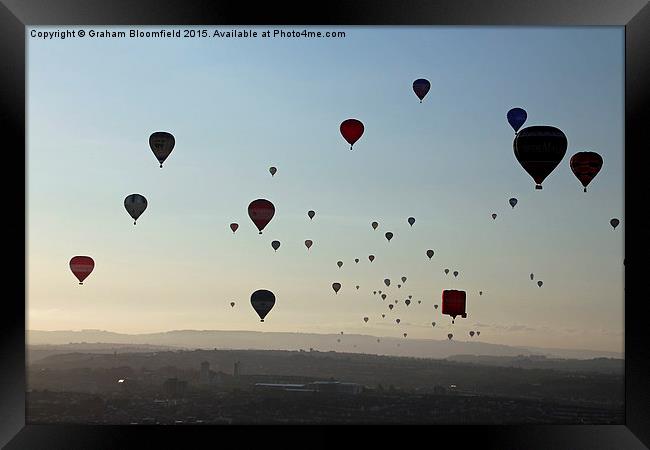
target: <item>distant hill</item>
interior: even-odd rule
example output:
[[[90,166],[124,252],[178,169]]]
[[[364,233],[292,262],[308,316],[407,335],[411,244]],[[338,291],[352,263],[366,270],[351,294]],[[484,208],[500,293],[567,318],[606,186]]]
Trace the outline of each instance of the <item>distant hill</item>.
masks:
[[[100,330],[62,331],[49,331],[29,330],[27,337],[27,345],[56,345],[76,343],[100,343],[144,345],[193,349],[214,349],[307,350],[311,348],[321,351],[334,351],[428,358],[445,358],[455,355],[497,356],[542,355],[552,358],[575,358],[579,359],[602,358],[622,358],[621,354],[613,352],[602,352],[585,350],[549,349],[507,346],[476,341],[417,339],[403,339],[391,337],[380,337],[379,343],[376,336],[353,334],[331,334],[206,330],[178,330],[158,333],[136,334],[123,334]]]
[[[151,345],[140,345],[116,343],[92,343],[82,342],[80,343],[54,344],[27,345],[27,359],[29,364],[37,361],[52,355],[72,353],[85,353],[102,354],[152,352],[177,349],[175,347]]]
[[[525,369],[547,369],[571,372],[591,372],[606,373],[620,375],[624,375],[624,360],[620,359],[612,358],[574,359],[548,358],[544,356],[518,356],[514,357],[506,356],[496,356],[454,355],[445,359],[451,361],[481,365],[507,367],[513,367]]]

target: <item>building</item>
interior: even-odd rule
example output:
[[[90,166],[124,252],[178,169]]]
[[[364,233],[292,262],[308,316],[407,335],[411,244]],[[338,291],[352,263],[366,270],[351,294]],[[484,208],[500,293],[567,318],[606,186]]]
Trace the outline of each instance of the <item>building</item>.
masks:
[[[171,397],[176,397],[184,395],[187,388],[187,381],[180,380],[177,378],[170,378],[165,381],[163,385],[163,389],[166,394]]]
[[[307,385],[306,387],[313,389],[318,392],[325,393],[348,394],[356,395],[362,393],[364,389],[363,385],[355,383],[344,383],[337,381],[317,381]]]
[[[223,375],[221,372],[217,372],[210,370],[210,366],[209,362],[205,361],[201,363],[200,374],[199,380],[200,384],[205,386],[222,384],[224,380],[223,379]]]

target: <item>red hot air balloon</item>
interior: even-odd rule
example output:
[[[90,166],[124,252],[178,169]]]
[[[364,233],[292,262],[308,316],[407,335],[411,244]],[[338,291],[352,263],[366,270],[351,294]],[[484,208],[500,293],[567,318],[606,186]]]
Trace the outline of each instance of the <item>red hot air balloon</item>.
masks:
[[[568,143],[567,139],[564,133],[557,128],[549,126],[532,126],[523,129],[518,132],[513,142],[514,153],[517,159],[524,169],[534,180],[536,184],[536,189],[542,189],[542,183],[547,176],[555,169],[565,155]]]
[[[230,228],[234,234],[236,232],[239,226],[237,223],[231,223],[230,226]]]
[[[248,207],[248,212],[249,216],[258,229],[260,235],[262,231],[275,215],[275,207],[270,201],[263,199],[257,199],[250,203]]]
[[[341,288],[341,283],[336,282],[332,284],[332,287],[335,292],[336,295]]]
[[[94,261],[91,257],[87,256],[76,256],[70,259],[69,264],[70,268],[73,273],[78,279],[81,286],[84,280],[90,275],[94,268]]]
[[[603,164],[603,159],[598,153],[592,152],[578,152],[571,157],[570,164],[571,169],[574,174],[582,184],[584,188],[584,192],[587,192],[587,186],[599,172]]]
[[[353,144],[363,135],[364,131],[364,125],[359,120],[355,119],[347,119],[341,123],[340,127],[340,131],[345,140],[350,144],[350,150],[352,150]]]
[[[452,317],[452,322],[453,324],[456,316],[467,317],[466,310],[466,292],[458,290],[443,290],[442,295],[442,314],[448,315]]]

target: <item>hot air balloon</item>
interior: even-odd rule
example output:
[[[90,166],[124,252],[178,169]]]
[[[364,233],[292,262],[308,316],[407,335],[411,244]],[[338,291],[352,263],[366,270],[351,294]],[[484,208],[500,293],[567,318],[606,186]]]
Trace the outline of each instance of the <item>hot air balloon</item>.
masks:
[[[379,225],[378,222],[372,222],[371,226],[375,231],[378,226]]]
[[[150,147],[160,164],[160,168],[163,168],[163,163],[167,158],[173,149],[175,145],[175,139],[173,135],[167,132],[155,132],[150,135],[149,142]]]
[[[555,169],[565,155],[568,143],[567,139],[564,133],[557,128],[549,126],[530,126],[518,132],[513,142],[515,156],[522,166],[534,180],[536,184],[536,189],[542,189],[542,183],[547,176]]]
[[[364,131],[364,125],[359,120],[355,119],[347,119],[341,123],[340,127],[340,131],[345,140],[350,144],[350,150],[352,150],[353,144],[363,135]]]
[[[401,279],[404,284],[407,280],[407,277],[403,276],[402,275]]]
[[[356,289],[358,290],[360,286],[358,285],[356,285]]]
[[[309,212],[308,210],[308,214],[307,212],[309,218],[312,219],[315,215],[315,211],[311,210]]]
[[[230,302],[230,306],[233,307],[235,306],[235,302]]]
[[[340,338],[339,339],[338,337],[337,342],[341,343],[339,342],[341,341]]]
[[[418,304],[421,304],[421,300],[418,300]]]
[[[401,288],[401,284],[397,284],[398,289]]]
[[[397,325],[398,324],[402,321],[398,318],[396,320]]]
[[[93,270],[95,265],[94,261],[91,257],[87,256],[75,256],[70,260],[69,265],[71,270],[78,280],[80,285],[83,285],[83,281],[90,275]]]
[[[509,200],[509,204],[510,204],[512,208],[514,208],[518,202],[519,201],[515,198],[510,198]]]
[[[430,82],[425,79],[418,79],[413,82],[412,88],[415,94],[420,100],[420,104],[422,101],[429,91],[430,89]]]
[[[449,340],[451,340],[453,336],[453,334],[449,333],[447,336]]]
[[[269,172],[270,170],[271,175],[274,176],[277,171],[277,168],[275,167],[270,167]]]
[[[380,294],[382,294],[382,291],[380,290],[377,292]]]
[[[452,323],[454,323],[456,316],[467,317],[466,310],[466,292],[459,290],[442,290],[442,314],[448,315],[452,317]]]
[[[274,250],[277,251],[281,244],[279,241],[275,240],[273,241],[272,241],[271,245]]]
[[[345,333],[342,331],[339,333],[342,335]]]
[[[406,298],[405,302],[407,306],[409,306],[411,302],[411,300],[407,299]]]
[[[275,303],[275,298],[274,294],[270,291],[266,290],[256,290],[251,296],[251,304],[259,316],[262,322],[264,322],[264,318],[270,311],[273,307]]]
[[[248,207],[248,212],[249,216],[258,229],[261,235],[262,231],[275,215],[275,207],[270,201],[263,199],[258,199],[251,202]]]
[[[139,194],[131,194],[126,197],[124,201],[124,206],[128,213],[134,220],[134,226],[137,220],[140,216],[146,209],[148,204],[146,198]]]
[[[378,344],[380,341],[380,339],[377,339]]]
[[[530,280],[533,280],[534,279],[534,275],[532,272],[530,275]]]
[[[448,274],[449,273],[449,269],[444,269],[445,274]]]
[[[519,129],[525,122],[527,118],[527,114],[525,110],[521,108],[514,108],[509,110],[507,114],[507,119],[509,123],[516,133]]]
[[[391,238],[392,240],[393,234],[392,232],[389,232],[385,233],[385,235],[386,239],[390,242]]]
[[[542,282],[541,280],[537,282],[538,287],[541,287],[543,284],[543,280]]]
[[[388,306],[391,311],[394,307],[394,305],[393,304],[389,304]]]
[[[398,302],[398,300],[395,300],[394,303],[397,304]]]
[[[482,291],[479,291],[479,295],[482,296]]]
[[[571,169],[574,174],[582,184],[584,188],[584,192],[587,192],[587,186],[599,172],[603,164],[603,159],[598,153],[592,152],[578,152],[571,157],[570,164]]]
[[[384,282],[387,287],[390,286],[390,279],[384,279]]]
[[[475,333],[474,331],[470,331],[469,333],[470,337],[473,337]]]
[[[385,314],[381,314],[382,318],[385,318]]]
[[[612,218],[610,221],[611,226],[615,229],[619,224],[620,223],[619,219],[615,218]]]
[[[369,257],[368,257],[370,262],[373,262],[375,258],[375,256],[373,255],[369,255]]]
[[[478,331],[476,332],[477,336],[480,336],[480,331]]]
[[[407,336],[407,333],[403,333],[403,335],[406,339]]]
[[[497,216],[497,215],[498,214],[494,213],[490,216],[492,216],[493,220],[495,220]]]
[[[430,249],[426,252],[427,257],[431,260],[434,255],[434,251]]]
[[[408,295],[408,298],[411,299],[412,299],[412,295]]]
[[[354,263],[359,263],[359,259],[357,258],[356,257],[354,261],[356,262]]]
[[[413,217],[409,217],[408,219],[408,223],[410,224],[411,228],[415,222],[415,218]]]
[[[336,282],[332,284],[332,287],[335,292],[336,295],[338,292],[341,288],[341,284],[337,282]]]
[[[308,239],[309,240],[305,240],[305,245],[307,248],[309,250],[313,244],[313,241]]]
[[[453,273],[454,277],[457,277],[459,273],[458,271],[454,271]]]
[[[377,293],[377,291],[373,291],[373,295],[376,295]]]
[[[381,294],[382,299],[385,300],[387,296],[384,292],[383,294]]]
[[[338,267],[341,268],[343,264],[343,263],[342,261],[338,261],[337,264]]]
[[[235,233],[239,226],[237,223],[231,223],[230,226],[231,231],[232,229],[233,234]]]
[[[440,305],[436,304],[434,305],[434,309],[438,309],[438,306]]]
[[[437,322],[433,322],[431,323],[432,327],[435,327],[436,323]]]
[[[367,323],[369,319],[368,317],[364,317],[363,319],[365,323],[366,322]]]

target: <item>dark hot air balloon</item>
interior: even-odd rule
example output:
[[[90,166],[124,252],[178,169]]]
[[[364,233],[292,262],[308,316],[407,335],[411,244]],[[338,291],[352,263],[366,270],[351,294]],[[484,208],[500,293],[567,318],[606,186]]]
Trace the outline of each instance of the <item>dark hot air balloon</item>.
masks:
[[[398,324],[402,321],[398,318],[396,320],[397,325]]]
[[[432,327],[435,327],[436,323],[437,322],[433,322],[431,323]]]
[[[375,231],[378,226],[379,225],[378,222],[372,222],[371,226]]]
[[[484,292],[480,291],[479,290],[479,295],[483,296],[482,295],[482,293]]]
[[[390,279],[384,279],[384,282],[387,287],[390,286]]]
[[[532,272],[530,275],[530,280],[534,280],[534,275]]]
[[[452,323],[454,323],[456,316],[467,317],[466,310],[466,292],[458,290],[442,290],[442,314],[448,315],[452,317]]]
[[[407,336],[407,333],[403,333],[403,335],[406,339]]]
[[[615,218],[612,218],[610,221],[610,225],[615,229],[619,224],[620,223],[619,219]]]
[[[305,240],[305,245],[307,248],[309,250],[313,244],[313,241],[308,239],[309,240]]]
[[[434,251],[430,249],[428,250],[427,250],[426,254],[429,259],[433,259],[432,258],[434,255]]]
[[[358,285],[356,285],[356,289],[358,290],[360,286]]]
[[[385,318],[385,314],[381,314],[382,318]]]
[[[336,295],[338,292],[341,288],[341,284],[337,282],[336,282],[332,284],[332,287],[335,292]]]
[[[355,263],[359,263],[359,259],[357,258],[354,259]]]
[[[410,224],[411,228],[415,222],[415,218],[413,217],[409,217],[408,219],[408,223]]]
[[[90,275],[93,270],[95,265],[94,261],[91,257],[87,256],[74,256],[69,263],[70,268],[73,273],[77,278],[79,280],[79,284],[82,285],[84,280]]]
[[[397,284],[398,289],[401,288],[401,284]]]
[[[407,280],[407,277],[403,276],[402,275],[401,279],[404,284]]]
[[[492,216],[493,220],[495,220],[497,216],[497,215],[498,214],[494,213],[490,216]]]
[[[409,306],[411,302],[411,301],[410,299],[406,299],[405,302],[407,306]]]
[[[449,269],[444,269],[445,274],[448,274],[449,273]]]
[[[383,294],[381,294],[382,299],[385,300],[387,296],[384,292]]]
[[[385,235],[386,239],[390,242],[391,238],[392,240],[393,234],[392,232],[389,232],[385,233]]]
[[[459,273],[458,271],[454,271],[453,273],[454,277],[457,277]]]
[[[521,108],[514,108],[509,110],[507,114],[507,119],[509,123],[516,133],[525,122],[527,118],[527,114],[525,110]]]
[[[470,331],[469,333],[470,337],[473,337],[475,333],[474,331]]]
[[[277,251],[281,244],[279,241],[275,240],[273,241],[272,241],[271,245],[274,250]]]
[[[437,304],[435,304],[434,307],[434,309],[438,309],[439,305]]]
[[[375,258],[375,256],[373,255],[369,255],[369,257],[368,257],[370,262],[373,262]]]
[[[518,202],[519,201],[515,198],[510,198],[509,200],[509,204],[510,204],[512,208],[514,208]]]
[[[313,210],[309,210],[311,211],[308,211],[308,216],[311,220],[315,216],[315,212]]]
[[[430,82],[425,79],[418,79],[413,82],[412,88],[414,92],[419,99],[421,104],[424,98],[430,90]]]
[[[251,296],[251,304],[259,316],[262,322],[264,322],[264,319],[273,307],[275,303],[275,298],[274,294],[270,291],[266,290],[256,290]]]
[[[571,157],[570,162],[570,166],[572,171],[584,187],[584,192],[587,192],[587,186],[599,172],[601,170],[603,163],[603,159],[598,153],[592,152],[578,152]]]
[[[233,235],[236,232],[239,226],[237,223],[231,223],[230,226],[231,231],[232,229]]]
[[[277,171],[277,168],[275,167],[270,167],[269,172],[270,170],[271,175],[274,176]]]
[[[480,336],[480,331],[478,331],[476,332],[477,336]]]
[[[275,215],[275,207],[271,202],[265,199],[258,199],[251,202],[248,207],[248,212],[249,216],[258,229],[261,235],[263,230]]]
[[[341,268],[343,264],[343,263],[342,261],[338,261],[337,264],[338,267]]]
[[[140,216],[146,209],[148,204],[146,198],[139,194],[131,194],[126,197],[124,201],[124,206],[128,213],[134,220],[134,226],[137,220]]]
[[[167,132],[155,132],[150,135],[149,142],[150,147],[160,164],[160,168],[163,168],[163,163],[167,158],[173,149],[175,145],[175,139],[173,135]]]
[[[567,139],[564,133],[557,128],[549,126],[530,126],[518,132],[513,142],[514,153],[517,159],[524,169],[534,180],[536,184],[536,189],[542,189],[542,183],[547,176],[555,169],[565,155],[568,143]]]
[[[230,306],[233,307],[235,306],[235,302],[230,302]]]
[[[369,319],[368,317],[364,317],[363,319],[365,323],[367,323]]]
[[[453,336],[453,334],[449,333],[447,336],[449,340],[451,340]]]
[[[354,143],[363,135],[364,131],[364,125],[359,120],[355,119],[347,119],[341,123],[340,127],[340,131],[345,140],[350,144],[350,150],[352,150]]]
[[[389,304],[388,306],[391,311],[394,307],[394,305],[393,304]]]
[[[541,280],[537,282],[538,287],[541,287],[543,284],[543,280],[542,282]]]

